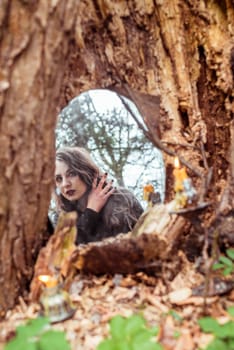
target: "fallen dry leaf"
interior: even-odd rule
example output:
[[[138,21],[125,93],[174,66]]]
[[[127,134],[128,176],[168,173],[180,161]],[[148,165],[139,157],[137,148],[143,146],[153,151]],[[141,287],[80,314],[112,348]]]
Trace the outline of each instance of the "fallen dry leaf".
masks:
[[[72,350],[95,350],[100,341],[109,335],[109,320],[116,315],[128,317],[136,313],[141,313],[150,326],[159,326],[159,338],[165,350],[195,350],[205,347],[211,340],[210,335],[202,333],[196,321],[202,316],[204,300],[202,297],[195,297],[191,295],[191,288],[184,288],[171,291],[172,285],[166,284],[160,279],[140,273],[134,275],[108,276],[77,275],[72,283],[70,295],[76,307],[76,311],[72,318],[63,322],[51,325],[53,329],[64,331],[69,342]],[[13,336],[16,327],[23,324],[29,318],[34,318],[38,316],[39,304],[22,301],[14,309],[8,312],[5,319],[0,324],[0,349]],[[226,320],[227,314],[225,310],[233,303],[228,296],[207,298],[207,313],[213,314],[222,321]],[[185,282],[183,270],[183,277],[179,280]],[[175,315],[170,312],[174,311]]]
[[[184,301],[188,299],[192,294],[192,292],[191,288],[183,288],[174,291],[168,294],[168,298],[170,302],[170,303],[175,304],[182,305],[180,304],[185,302]]]

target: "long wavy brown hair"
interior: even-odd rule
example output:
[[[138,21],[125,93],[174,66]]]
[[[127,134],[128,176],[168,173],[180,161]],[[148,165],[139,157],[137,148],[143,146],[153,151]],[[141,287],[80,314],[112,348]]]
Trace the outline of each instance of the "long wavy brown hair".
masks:
[[[83,212],[86,207],[88,195],[91,189],[94,178],[102,175],[102,173],[92,159],[89,153],[84,148],[76,147],[63,147],[56,152],[56,160],[63,161],[70,169],[74,171],[87,186],[87,191],[79,200],[72,202],[68,200],[60,193],[56,193],[56,197],[55,199],[58,212],[62,210],[68,212],[74,210],[78,212],[78,215]],[[108,226],[113,226],[118,225],[120,221],[124,220],[130,227],[135,223],[142,212],[142,208],[141,206],[133,194],[128,190],[124,188],[117,188],[111,196],[102,210],[104,223]]]

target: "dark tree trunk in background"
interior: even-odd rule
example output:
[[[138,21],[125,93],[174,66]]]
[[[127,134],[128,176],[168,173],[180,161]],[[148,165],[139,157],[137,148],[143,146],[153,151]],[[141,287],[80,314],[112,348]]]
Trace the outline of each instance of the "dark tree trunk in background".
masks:
[[[230,0],[223,1],[145,0],[119,1],[103,0],[19,1],[2,0],[0,6],[0,107],[1,113],[0,152],[0,252],[1,264],[0,279],[5,288],[0,290],[0,304],[3,311],[12,307],[32,275],[33,259],[39,248],[45,224],[53,179],[54,131],[58,111],[72,98],[87,90],[97,88],[110,88],[141,102],[139,107],[152,134],[160,139],[163,145],[167,172],[167,201],[173,197],[172,157],[167,153],[176,153],[184,158],[201,176],[195,176],[195,172],[189,171],[198,189],[202,184],[202,179],[208,174],[208,168],[213,167],[212,185],[208,193],[209,199],[215,203],[227,185],[229,161],[230,129],[233,118],[234,46],[234,3]]]

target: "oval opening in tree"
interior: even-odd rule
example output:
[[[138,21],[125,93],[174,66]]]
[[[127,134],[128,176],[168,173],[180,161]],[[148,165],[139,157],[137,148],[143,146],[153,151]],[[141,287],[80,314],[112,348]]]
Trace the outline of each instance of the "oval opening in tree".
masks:
[[[128,99],[109,90],[101,89],[99,90],[90,90],[85,92],[71,100],[65,108],[59,113],[58,124],[56,130],[56,148],[63,146],[77,146],[86,148],[89,152],[99,167],[117,181],[117,184],[131,189],[144,206],[143,197],[143,187],[146,183],[150,183],[154,186],[155,192],[159,193],[161,201],[164,201],[165,183],[165,174],[163,158],[161,151],[154,147],[150,141],[145,136],[130,113],[126,108],[122,101],[123,98],[132,112],[142,123],[143,119],[140,115],[134,103]]]

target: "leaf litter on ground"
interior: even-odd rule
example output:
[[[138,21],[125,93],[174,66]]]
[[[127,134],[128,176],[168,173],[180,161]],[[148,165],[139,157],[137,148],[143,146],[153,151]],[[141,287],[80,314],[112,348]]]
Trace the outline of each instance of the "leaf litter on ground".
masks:
[[[150,327],[158,327],[159,331],[156,339],[165,350],[194,350],[205,348],[212,338],[212,334],[207,334],[201,331],[198,321],[204,314],[204,299],[202,295],[196,296],[192,295],[192,289],[204,282],[204,276],[196,272],[193,264],[188,261],[183,270],[172,281],[168,282],[154,276],[149,276],[142,272],[125,276],[120,274],[98,276],[79,274],[75,277],[70,288],[70,296],[76,307],[76,311],[72,318],[65,321],[51,325],[52,329],[64,331],[69,342],[72,350],[96,350],[101,341],[110,335],[110,320],[117,315],[128,317],[135,314],[141,315]],[[25,323],[29,319],[37,318],[40,308],[39,304],[25,301],[21,297],[17,306],[12,310],[7,312],[5,319],[0,322],[0,350],[4,349],[5,343],[14,337],[16,327]],[[234,294],[232,289],[227,294],[209,297],[205,298],[206,306],[206,314],[219,319],[231,317],[226,311],[228,307],[233,306]]]

